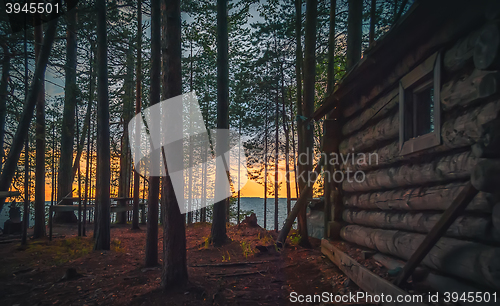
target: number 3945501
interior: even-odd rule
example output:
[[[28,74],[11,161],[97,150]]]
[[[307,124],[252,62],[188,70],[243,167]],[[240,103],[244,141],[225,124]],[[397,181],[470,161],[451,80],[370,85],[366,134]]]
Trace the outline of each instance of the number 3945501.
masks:
[[[36,14],[34,13],[43,14],[51,14],[52,12],[59,13],[59,3],[53,3],[55,4],[49,3],[11,3],[5,3],[6,14],[16,14],[25,13]]]

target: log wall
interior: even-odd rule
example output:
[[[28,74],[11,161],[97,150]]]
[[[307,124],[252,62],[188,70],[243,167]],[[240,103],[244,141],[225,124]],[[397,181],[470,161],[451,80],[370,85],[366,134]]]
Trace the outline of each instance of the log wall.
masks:
[[[418,63],[402,63],[396,67],[397,71],[385,77],[381,76],[380,85],[358,91],[366,93],[342,111],[347,118],[341,129],[343,137],[339,147],[340,154],[356,154],[356,159],[348,158],[337,167],[344,171],[344,179],[342,183],[343,203],[342,224],[339,237],[348,241],[407,261],[469,180],[480,191],[424,260],[422,264],[447,276],[469,281],[482,288],[500,290],[500,197],[490,192],[497,192],[493,186],[500,181],[500,162],[490,158],[500,158],[500,135],[497,130],[500,126],[500,74],[495,59],[486,65],[491,50],[484,51],[484,42],[479,38],[493,31],[486,26],[474,29],[455,42],[442,49],[441,78],[441,145],[407,155],[400,155],[399,132],[399,80],[394,75],[403,75],[403,67],[408,74]],[[370,155],[379,157],[377,163],[362,163]]]

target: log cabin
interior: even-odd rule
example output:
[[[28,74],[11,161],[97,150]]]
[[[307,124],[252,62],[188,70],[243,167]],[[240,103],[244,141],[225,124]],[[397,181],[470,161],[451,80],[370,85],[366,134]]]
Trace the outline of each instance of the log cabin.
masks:
[[[338,83],[335,90],[314,113],[315,121],[324,120],[322,151],[330,155],[354,154],[357,158],[327,166],[324,170],[356,173],[353,180],[325,181],[325,238],[322,242],[322,251],[360,287],[373,294],[401,292],[401,288],[394,285],[394,281],[375,274],[341,249],[339,244],[373,254],[387,268],[403,268],[467,186],[477,191],[455,219],[434,242],[417,267],[425,271],[425,283],[435,292],[491,292],[500,290],[500,120],[500,1],[422,0],[414,3],[409,10],[388,32],[365,51],[362,58]],[[377,156],[377,160],[367,161],[367,155]]]

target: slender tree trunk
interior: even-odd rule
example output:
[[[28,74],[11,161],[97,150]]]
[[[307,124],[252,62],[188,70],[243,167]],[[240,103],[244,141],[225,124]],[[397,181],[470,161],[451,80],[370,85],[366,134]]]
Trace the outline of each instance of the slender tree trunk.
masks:
[[[7,106],[8,85],[10,69],[10,63],[12,55],[9,51],[7,44],[1,43],[4,52],[4,56],[2,62],[2,73],[0,83],[0,173],[3,166],[5,155],[4,147],[5,125],[7,110]]]
[[[241,153],[241,143],[239,143],[238,146],[238,176],[237,181],[238,179],[237,186],[238,190],[237,199],[237,223],[239,226],[240,222],[240,198],[241,192],[240,194],[241,185],[240,187],[241,182],[240,180],[241,176],[240,173]],[[241,137],[241,134],[242,120],[240,116],[239,125],[239,132],[238,136]]]
[[[21,245],[27,245],[27,231],[29,227],[29,206],[30,202],[29,185],[30,168],[29,161],[29,139],[26,139],[24,150],[24,177],[24,198],[23,221],[23,225],[22,238]]]
[[[133,79],[134,70],[133,49],[132,43],[130,43],[128,51],[126,55],[126,67],[127,71],[124,84],[125,90],[123,101],[123,111],[122,116],[123,130],[123,134],[121,138],[120,170],[119,177],[118,197],[124,197],[128,198],[130,194],[131,166],[131,154],[129,142],[128,124],[132,118],[133,110],[133,88],[134,84]],[[127,212],[117,213],[117,224],[126,224],[127,220]]]
[[[84,189],[84,210],[83,221],[82,236],[86,236],[87,214],[87,205],[89,202],[89,182],[90,160],[90,140],[91,142],[90,135],[91,123],[89,119],[89,131],[87,135],[86,154],[86,161]],[[91,106],[92,102],[92,94],[90,94],[89,103]],[[92,68],[91,70],[91,77],[92,75]],[[92,85],[92,80],[91,83]]]
[[[24,165],[24,200],[23,221],[23,225],[22,238],[21,245],[27,245],[27,232],[29,225],[29,205],[30,201],[29,186],[29,177],[30,173],[29,166],[29,131],[26,139],[24,152],[25,156]],[[27,43],[27,26],[26,21],[27,17],[25,17],[24,42],[24,80],[25,96],[24,94],[25,103],[27,103],[28,95],[28,66]]]
[[[45,36],[43,45],[38,58],[38,63],[35,68],[34,76],[26,103],[25,107],[21,116],[20,123],[15,133],[9,153],[0,177],[0,190],[5,191],[9,190],[17,165],[19,158],[25,142],[28,137],[29,126],[30,126],[36,104],[38,100],[40,90],[42,87],[45,76],[45,71],[48,61],[50,53],[54,40],[57,27],[57,18],[55,18],[49,22]],[[0,198],[0,211],[1,211],[5,202],[5,198]]]
[[[171,178],[168,173],[167,165],[165,166],[166,174],[163,180],[163,194],[166,198],[165,204],[163,240],[163,254],[164,260],[162,274],[162,288],[167,289],[176,286],[181,286],[186,284],[188,280],[186,253],[185,223],[183,217],[180,213],[179,205],[175,196]],[[182,95],[181,52],[181,19],[180,0],[162,1],[164,46],[163,61],[163,95],[164,99]],[[182,147],[178,146],[167,152],[176,154],[176,158],[182,162]],[[182,107],[172,107],[170,116],[178,116],[182,117]],[[182,138],[182,126],[177,131],[171,131]]]
[[[306,183],[305,174],[307,169],[306,165],[300,163],[300,156],[307,154],[307,147],[305,141],[305,129],[303,121],[302,85],[302,80],[301,69],[303,66],[301,41],[302,21],[302,0],[295,0],[296,16],[296,21],[295,30],[297,47],[296,48],[296,72],[297,94],[296,109],[297,107],[297,133],[298,139],[297,172],[296,178],[298,185],[299,192],[300,194],[305,187]],[[306,236],[305,240],[307,237],[306,206],[298,213],[298,229],[301,236]],[[311,7],[308,3],[307,8]],[[315,37],[315,32],[313,34]]]
[[[96,0],[97,28],[97,72],[98,76],[97,97],[97,166],[96,177],[97,179],[96,186],[98,186],[96,199],[98,203],[97,226],[94,249],[97,250],[110,250],[110,154],[109,105],[108,86],[107,51],[106,12],[106,0]]]
[[[314,111],[315,85],[315,70],[316,62],[315,58],[316,36],[317,6],[317,0],[306,0],[306,14],[305,37],[304,79],[304,93],[303,114],[307,119],[311,118]],[[303,143],[305,152],[307,156],[307,162],[304,166],[305,178],[308,178],[313,169],[314,147],[314,125],[308,121],[307,126],[303,126],[304,143]],[[305,246],[309,246],[306,215],[306,205],[304,205],[298,216],[299,220],[299,232],[301,236],[301,245]],[[305,184],[311,187],[315,183],[308,180]],[[312,187],[309,193],[307,198],[312,198]]]
[[[149,191],[148,202],[147,225],[145,263],[146,267],[150,267],[158,265],[158,223],[159,203],[160,177],[151,176],[149,179]],[[151,0],[151,78],[150,101],[150,105],[154,105],[160,102],[160,78],[161,56],[160,52],[161,44],[161,21],[160,0]],[[160,165],[160,156],[157,154],[158,150],[154,150],[151,155],[151,165]]]
[[[36,145],[35,188],[35,219],[34,232],[33,234],[34,238],[40,238],[45,236],[45,94],[44,85],[42,84],[36,107]],[[35,51],[36,65],[38,62],[38,58],[43,39],[43,27],[42,24],[34,27]]]
[[[66,54],[65,77],[65,98],[63,112],[61,139],[61,153],[59,165],[58,188],[58,202],[68,195],[72,193],[73,173],[73,150],[74,140],[75,118],[75,111],[77,100],[76,67],[77,69],[77,38],[76,34],[77,16],[77,8],[75,2],[75,7],[66,13],[67,26],[66,37]],[[73,211],[67,212],[59,212],[55,214],[54,222],[59,223],[76,223],[77,219]],[[71,3],[77,0],[70,0]],[[68,204],[63,202],[60,204]]]
[[[206,216],[206,212],[207,190],[207,164],[203,162],[202,169],[202,185],[201,183],[202,188],[201,203],[202,208],[200,214],[201,214],[200,219],[201,222],[205,222],[207,221]],[[203,141],[201,151],[202,149],[202,160],[207,160],[208,152],[208,143],[204,142]]]
[[[324,170],[327,175],[324,176],[324,199],[325,203],[324,212],[324,236],[326,239],[329,233],[328,226],[330,220],[332,203],[338,207],[341,200],[338,196],[332,201],[331,195],[333,191],[340,191],[339,184],[330,180],[335,170],[331,162],[332,155],[328,154],[325,161]],[[335,49],[336,45],[335,40],[336,18],[336,0],[332,0],[330,8],[330,29],[328,45],[328,56],[327,79],[327,95],[333,94],[335,83],[335,73],[334,69],[335,65]],[[327,115],[327,119],[337,119],[336,126],[337,124],[336,130],[340,130],[339,121],[342,119],[331,113]],[[325,130],[327,124],[324,124],[323,131]],[[338,146],[335,152],[338,153]],[[339,139],[336,139],[337,143],[339,143]],[[335,211],[335,215],[340,212]],[[321,140],[326,142],[326,139]]]
[[[192,214],[193,199],[193,154],[189,154],[189,159],[188,182],[188,206],[187,221],[190,225],[193,221],[193,212]],[[190,45],[190,91],[193,91],[193,50],[192,39]],[[189,128],[191,132],[193,128],[193,119],[189,116]],[[189,141],[189,152],[193,152],[194,148],[193,145],[193,141]],[[192,111],[192,103],[188,106],[190,107],[189,112],[191,115]]]
[[[81,237],[82,235],[82,212],[81,191],[81,169],[80,164],[78,161],[77,168],[77,183],[78,205],[78,236]],[[80,138],[79,129],[79,123],[78,108],[78,104],[75,110],[76,135],[76,142],[79,143],[79,136]]]
[[[84,213],[83,228],[83,236],[86,236],[87,210],[87,206],[89,203],[91,196],[91,185],[92,181],[91,174],[92,149],[91,145],[92,123],[91,117],[94,98],[95,76],[93,68],[94,64],[94,44],[91,40],[90,59],[90,68],[89,77],[90,75],[89,92],[88,111],[89,115],[87,119],[88,130],[87,134],[86,155],[85,185]],[[89,222],[90,220],[90,213],[89,215]]]
[[[376,18],[376,0],[371,0],[370,17],[369,39],[369,46],[372,46],[375,41],[375,29],[377,21]]]
[[[227,0],[217,0],[217,129],[229,129],[229,79],[228,56],[228,23]],[[229,203],[227,198],[218,202],[214,205],[212,229],[211,230],[211,238],[214,245],[217,246],[224,244],[227,238],[226,231],[226,210]],[[216,151],[219,157],[228,151],[228,146],[227,139],[223,139],[220,132],[217,134]],[[221,182],[229,178],[229,169],[218,169],[216,172],[216,182]],[[215,186],[216,191],[222,188],[219,186]]]
[[[141,111],[141,83],[142,73],[141,69],[142,63],[142,20],[142,1],[138,0],[137,5],[137,22],[138,26],[137,39],[137,49],[136,84],[136,91],[135,110],[135,114],[139,114]],[[139,203],[140,181],[140,177],[137,168],[134,172],[133,195],[133,208],[132,229],[139,229]],[[140,138],[140,132],[136,129],[136,136]],[[139,143],[140,139],[136,139],[136,143]]]
[[[55,165],[56,151],[55,130],[55,118],[53,114],[52,119],[52,134],[51,163],[51,197],[50,208],[52,208],[53,207],[56,194],[55,186],[56,182],[56,170]],[[50,212],[49,217],[49,221],[48,219],[49,224],[52,224],[52,215]],[[49,235],[52,235],[52,227],[50,227],[50,231]]]
[[[267,229],[267,182],[268,160],[268,102],[266,99],[265,104],[266,102],[265,109],[265,123],[264,140],[265,144],[264,145],[264,228]]]
[[[290,179],[289,156],[289,132],[287,122],[287,118],[285,104],[285,98],[284,75],[284,70],[283,65],[284,59],[283,57],[280,65],[281,79],[281,86],[282,108],[282,119],[283,129],[285,137],[285,172],[286,170],[285,177],[286,181],[287,203],[287,214],[289,214],[291,210],[291,192]]]
[[[274,168],[274,208],[274,228],[277,233],[278,230],[278,219],[279,197],[279,180],[278,176],[279,162],[279,103],[279,99],[278,90],[276,91],[275,106],[275,145]]]
[[[346,64],[346,69],[349,70],[358,62],[361,57],[362,31],[362,20],[363,4],[363,0],[349,0],[348,3],[349,6],[348,11],[348,34],[347,41]]]
[[[96,198],[97,190],[97,156],[94,157],[94,141],[91,141],[91,146],[90,153],[91,151],[90,164],[90,199],[93,199],[94,206],[93,215],[94,230],[93,235],[93,239],[95,239],[97,231],[97,216],[99,212],[98,207],[97,196]],[[97,137],[97,124],[95,124],[92,133],[93,140]],[[96,111],[95,120],[97,119],[97,109]],[[95,161],[95,172],[94,169],[94,159]],[[97,53],[96,56],[97,58]]]
[[[299,196],[299,192],[297,176],[298,169],[297,168],[297,157],[296,159],[297,154],[296,150],[295,133],[295,128],[294,124],[295,118],[294,120],[293,104],[291,92],[291,87],[292,85],[290,83],[290,115],[292,142],[292,149],[293,159],[292,157],[293,163],[294,174],[295,190],[295,195],[297,199]]]

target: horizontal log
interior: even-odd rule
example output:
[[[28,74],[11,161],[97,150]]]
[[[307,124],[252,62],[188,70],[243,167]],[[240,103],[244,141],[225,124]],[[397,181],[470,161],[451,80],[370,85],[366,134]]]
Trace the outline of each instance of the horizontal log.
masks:
[[[443,85],[441,89],[441,105],[443,110],[446,111],[460,105],[463,106],[480,99],[488,97],[498,92],[500,74],[496,71],[486,71],[475,69],[470,75],[457,80],[453,80]]]
[[[486,286],[496,289],[500,289],[500,262],[498,259],[500,255],[500,248],[492,247],[473,242],[444,237],[440,239],[423,260],[422,264],[432,269]],[[344,240],[404,259],[408,260],[420,245],[424,239],[425,235],[392,230],[374,229],[356,225],[349,225],[341,229],[341,235]]]
[[[339,149],[342,154],[346,154],[350,150],[354,149],[355,152],[362,152],[366,149],[373,146],[378,142],[397,138],[399,134],[399,114],[394,114],[365,129],[342,141],[339,147]]]
[[[484,125],[483,129],[483,133],[480,140],[472,146],[472,150],[473,154],[477,157],[486,158],[496,158],[500,157],[500,120],[496,119]]]
[[[465,179],[469,178],[470,174],[478,160],[470,151],[458,154],[445,156],[433,162],[413,165],[407,164],[400,167],[387,168],[368,172],[356,172],[356,176],[351,173],[350,179],[348,176],[342,183],[343,190],[347,192],[363,192],[371,190],[390,189],[398,187],[412,186],[432,183],[436,183],[453,180]]]
[[[471,174],[471,182],[474,187],[478,190],[491,193],[500,193],[499,185],[500,187],[500,159],[483,159],[475,166]]]
[[[454,119],[446,121],[443,125],[442,130],[442,140],[445,145],[450,148],[457,148],[471,145],[479,140],[484,130],[484,125],[489,122],[490,122],[498,117],[498,112],[500,109],[500,102],[494,101],[476,108]]]
[[[500,203],[498,203],[493,207],[492,214],[492,220],[494,228],[498,231],[500,231]]]
[[[444,211],[449,207],[452,201],[461,191],[464,185],[463,183],[451,183],[451,184],[428,187],[420,187],[405,189],[401,189],[379,192],[348,195],[344,197],[344,206],[349,208],[411,211],[427,210]],[[496,200],[489,194],[480,191],[466,208],[467,211],[491,212]]]
[[[373,105],[369,107],[365,110],[358,116],[349,121],[343,126],[342,131],[343,135],[347,135],[353,132],[358,130],[362,127],[369,121],[373,119],[380,118],[387,114],[399,104],[399,88],[396,88],[387,94],[377,100]]]
[[[358,211],[347,209],[343,211],[343,220],[352,224],[388,229],[401,230],[426,234],[431,230],[441,217],[442,213],[406,212],[376,211]],[[500,236],[496,235],[492,230],[492,222],[491,217],[484,217],[463,215],[458,217],[456,221],[450,226],[445,234],[448,237],[486,241],[500,241]]]
[[[443,62],[444,70],[450,72],[458,71],[464,67],[466,63],[472,60],[473,55],[476,42],[479,36],[479,31],[473,31],[468,35],[460,39],[448,50],[444,53]]]
[[[475,67],[482,70],[489,70],[500,69],[500,23],[490,23],[483,27],[480,31],[480,33],[475,46],[473,57]]]

